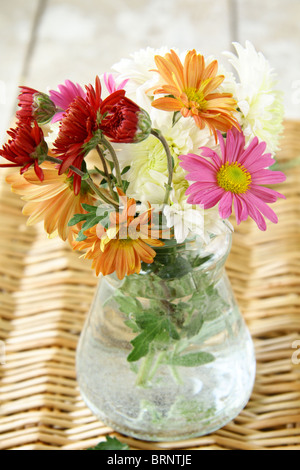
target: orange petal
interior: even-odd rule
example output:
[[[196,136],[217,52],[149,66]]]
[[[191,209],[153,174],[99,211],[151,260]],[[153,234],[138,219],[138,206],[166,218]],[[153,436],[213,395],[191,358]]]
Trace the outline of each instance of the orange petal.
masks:
[[[167,111],[180,111],[182,107],[182,104],[177,100],[173,98],[165,97],[166,98],[161,98],[157,99],[152,102],[152,106],[155,108]]]
[[[218,71],[218,64],[217,60],[214,60],[206,67],[202,77],[203,81],[204,81],[210,78],[214,78],[216,75]]]

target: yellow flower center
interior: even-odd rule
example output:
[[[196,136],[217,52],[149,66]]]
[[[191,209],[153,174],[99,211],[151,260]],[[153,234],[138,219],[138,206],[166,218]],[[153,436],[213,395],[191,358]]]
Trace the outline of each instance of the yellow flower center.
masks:
[[[218,185],[227,191],[237,194],[241,194],[245,193],[248,189],[251,182],[251,175],[241,164],[236,162],[232,163],[226,162],[220,169],[217,174],[217,179]]]
[[[196,108],[200,110],[205,110],[207,101],[205,99],[204,93],[199,89],[194,88],[190,87],[185,90],[185,92],[189,101],[189,102],[193,103],[194,107],[196,104]]]

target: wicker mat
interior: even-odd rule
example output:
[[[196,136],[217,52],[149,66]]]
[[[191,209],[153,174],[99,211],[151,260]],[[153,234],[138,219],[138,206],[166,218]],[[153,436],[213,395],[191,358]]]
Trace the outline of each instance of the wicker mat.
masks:
[[[6,363],[0,367],[0,449],[33,449],[38,450],[83,449],[96,444],[108,434],[114,434],[133,449],[174,449],[213,450],[300,449],[300,364],[300,313],[300,166],[286,169],[288,180],[279,188],[288,198],[278,202],[276,208],[280,221],[278,225],[270,224],[268,231],[262,234],[250,220],[235,231],[232,250],[227,267],[239,304],[255,341],[257,360],[257,374],[254,392],[246,409],[231,423],[212,435],[174,443],[147,443],[119,435],[98,421],[84,405],[77,388],[74,365],[76,344],[92,299],[97,281],[89,267],[59,239],[48,240],[41,226],[26,228],[26,218],[21,214],[22,203],[2,181],[0,188],[0,333],[2,355],[6,348]],[[287,122],[279,160],[289,166],[288,162],[300,156],[300,123]]]

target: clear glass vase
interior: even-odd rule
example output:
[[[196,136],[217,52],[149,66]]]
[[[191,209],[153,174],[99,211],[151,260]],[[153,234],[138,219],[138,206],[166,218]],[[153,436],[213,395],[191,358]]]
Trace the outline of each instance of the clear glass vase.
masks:
[[[255,374],[255,358],[252,340],[236,303],[224,267],[231,245],[231,235],[213,236],[209,244],[204,245],[196,238],[179,245],[170,241],[165,247],[159,248],[153,264],[143,265],[140,274],[129,276],[120,281],[113,275],[101,279],[77,349],[77,377],[82,396],[91,411],[103,422],[121,433],[140,439],[154,441],[184,439],[208,434],[220,428],[237,416],[248,402],[253,386]]]

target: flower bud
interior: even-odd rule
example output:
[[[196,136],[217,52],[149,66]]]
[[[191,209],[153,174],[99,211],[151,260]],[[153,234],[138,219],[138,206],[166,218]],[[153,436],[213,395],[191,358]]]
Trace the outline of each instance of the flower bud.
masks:
[[[138,113],[138,121],[137,130],[135,136],[134,142],[137,143],[141,142],[149,137],[150,133],[151,133],[152,125],[151,119],[148,113],[144,109],[140,108],[140,110]]]
[[[36,93],[33,98],[33,102],[32,106],[34,119],[40,124],[46,124],[50,122],[57,110],[55,105],[48,95],[44,93]]]
[[[119,143],[137,143],[146,139],[149,135],[151,131],[151,120],[148,113],[126,97],[122,97],[108,112],[104,119],[102,120],[100,128],[105,136],[109,138],[112,142]]]
[[[17,113],[17,117],[21,122],[28,121],[32,122],[34,119],[39,124],[47,124],[52,118],[57,111],[57,109],[55,105],[48,95],[40,92],[34,89],[27,87],[21,87],[21,92],[19,96],[19,106],[20,108]]]

